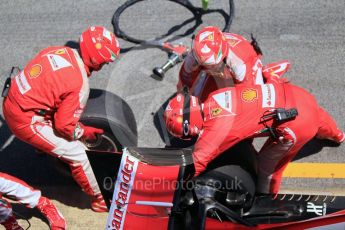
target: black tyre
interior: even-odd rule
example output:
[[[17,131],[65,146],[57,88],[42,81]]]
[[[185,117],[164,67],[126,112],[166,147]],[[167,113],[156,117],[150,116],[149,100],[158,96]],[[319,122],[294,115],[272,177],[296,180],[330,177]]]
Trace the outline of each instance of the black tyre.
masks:
[[[246,209],[250,207],[252,203],[253,198],[255,194],[255,183],[253,177],[239,165],[227,165],[209,170],[202,174],[196,179],[196,183],[201,185],[208,186],[216,188],[219,192],[215,193],[215,199],[219,202],[227,206],[233,206],[242,209],[242,208]],[[237,203],[230,200],[232,199],[238,201]]]
[[[89,99],[85,110],[80,121],[84,124],[103,129],[105,133],[98,140],[92,143],[85,143],[89,149],[104,151],[121,151],[123,147],[137,146],[137,140],[138,142],[136,122],[134,115],[130,107],[123,99],[112,93],[103,90],[95,89],[91,89]]]

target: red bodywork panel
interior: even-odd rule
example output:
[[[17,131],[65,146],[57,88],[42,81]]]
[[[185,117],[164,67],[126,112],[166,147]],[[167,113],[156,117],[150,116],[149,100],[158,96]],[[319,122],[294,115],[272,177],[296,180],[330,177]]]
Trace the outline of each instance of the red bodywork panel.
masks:
[[[118,177],[116,181],[115,189],[112,203],[107,222],[107,229],[152,229],[152,225],[156,229],[167,229],[169,220],[169,215],[172,204],[177,183],[176,184],[180,166],[156,166],[144,163],[124,152],[119,170]]]
[[[176,186],[176,181],[179,170],[179,166],[155,166],[142,163],[139,163],[136,176],[135,181],[127,211],[125,229],[151,229],[153,225],[155,229],[167,229],[169,219],[170,207],[165,206],[137,205],[133,204],[137,201],[144,201],[172,203]]]

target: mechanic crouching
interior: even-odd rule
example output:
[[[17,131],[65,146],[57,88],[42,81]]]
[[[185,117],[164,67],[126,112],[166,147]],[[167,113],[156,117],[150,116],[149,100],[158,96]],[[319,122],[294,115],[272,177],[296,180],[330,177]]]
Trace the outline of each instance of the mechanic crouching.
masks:
[[[91,209],[97,212],[105,212],[107,209],[85,151],[86,147],[78,140],[95,140],[97,134],[102,134],[103,130],[83,125],[79,120],[87,102],[90,90],[88,79],[92,72],[100,70],[104,64],[115,61],[120,51],[119,44],[115,35],[102,26],[92,26],[81,34],[79,50],[63,46],[49,47],[43,50],[29,62],[23,70],[12,79],[8,94],[3,103],[3,113],[8,126],[16,137],[40,150],[60,159],[69,164],[74,179],[91,198]]]
[[[304,145],[313,138],[328,139],[341,144],[345,139],[345,134],[337,127],[336,123],[330,115],[318,105],[314,97],[303,89],[288,83],[274,83],[268,84],[245,86],[247,85],[238,85],[234,87],[223,88],[210,93],[206,101],[200,105],[197,97],[189,95],[188,90],[179,93],[169,101],[164,113],[164,118],[168,131],[175,137],[186,139],[199,135],[194,147],[193,156],[196,176],[203,172],[209,163],[222,153],[242,140],[265,136],[270,137],[258,153],[258,167],[257,171],[258,177],[257,192],[278,194],[283,172],[287,165]]]

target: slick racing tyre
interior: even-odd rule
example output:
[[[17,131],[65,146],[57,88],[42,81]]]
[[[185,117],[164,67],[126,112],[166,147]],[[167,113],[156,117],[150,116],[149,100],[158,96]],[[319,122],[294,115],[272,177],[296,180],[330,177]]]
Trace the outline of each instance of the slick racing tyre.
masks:
[[[119,152],[125,147],[136,146],[138,140],[136,123],[134,115],[130,107],[123,99],[112,93],[103,90],[95,89],[91,89],[89,99],[85,110],[80,120],[83,124],[103,129],[105,133],[96,140],[97,141],[91,143],[87,142],[84,142],[87,147],[91,150]]]

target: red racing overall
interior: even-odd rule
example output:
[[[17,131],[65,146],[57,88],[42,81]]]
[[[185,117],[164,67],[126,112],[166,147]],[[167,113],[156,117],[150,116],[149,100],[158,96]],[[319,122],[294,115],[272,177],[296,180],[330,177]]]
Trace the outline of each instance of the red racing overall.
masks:
[[[20,203],[25,204],[29,207],[32,208],[36,207],[38,203],[42,193],[38,190],[36,190],[27,184],[23,181],[4,173],[0,173],[0,199],[3,193],[4,194],[10,197],[14,198],[20,202]],[[2,203],[0,200],[0,223],[2,223],[12,216],[13,216],[11,205],[6,201],[4,199]]]
[[[277,139],[269,138],[260,151],[258,157],[258,192],[267,193],[276,193],[279,191],[282,174],[287,165],[303,146],[314,137],[325,139],[338,140],[342,132],[338,129],[336,124],[332,117],[318,105],[315,99],[311,94],[300,88],[291,84],[286,83],[284,84],[270,84],[246,86],[244,85],[238,85],[235,87],[220,89],[210,94],[203,106],[204,120],[203,129],[196,143],[193,155],[197,175],[203,171],[210,162],[222,153],[244,139],[262,136],[260,133],[265,127],[259,120],[266,111],[276,108],[297,108],[298,114],[295,119],[279,124],[275,124],[278,134],[281,138]],[[268,125],[273,125],[271,120]]]
[[[89,93],[88,74],[88,69],[84,64],[81,58],[76,50],[66,47],[50,47],[43,50],[33,59],[26,66],[19,74],[12,79],[11,85],[8,96],[4,99],[3,108],[4,116],[9,127],[16,137],[40,150],[59,158],[68,163],[71,169],[73,177],[87,194],[94,196],[101,193],[97,183],[86,154],[84,145],[78,140],[82,134],[82,130],[78,121],[87,101]]]

